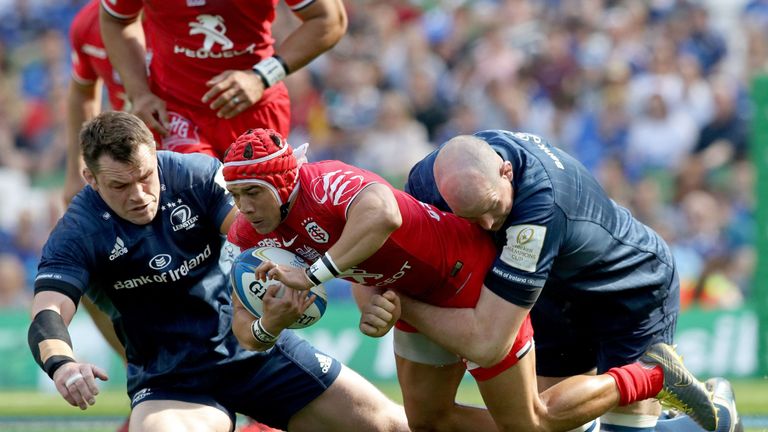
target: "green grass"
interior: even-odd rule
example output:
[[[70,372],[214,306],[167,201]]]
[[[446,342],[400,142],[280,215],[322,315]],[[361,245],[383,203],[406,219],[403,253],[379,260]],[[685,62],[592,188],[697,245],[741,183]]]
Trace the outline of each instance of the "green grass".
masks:
[[[104,392],[97,397],[97,403],[84,412],[67,404],[59,395],[25,391],[0,391],[0,430],[11,432],[33,432],[54,431],[71,432],[75,431],[102,432],[112,432],[129,411],[129,400],[123,392]],[[744,416],[768,416],[768,378],[751,380],[738,380],[733,382],[739,411]],[[465,380],[461,386],[458,397],[459,402],[482,405],[480,396],[472,380]],[[402,402],[399,386],[395,383],[377,383],[378,387],[395,401]],[[750,428],[746,432],[768,432],[767,428]],[[34,423],[34,419],[40,419],[41,423]],[[19,420],[16,424],[8,419]]]

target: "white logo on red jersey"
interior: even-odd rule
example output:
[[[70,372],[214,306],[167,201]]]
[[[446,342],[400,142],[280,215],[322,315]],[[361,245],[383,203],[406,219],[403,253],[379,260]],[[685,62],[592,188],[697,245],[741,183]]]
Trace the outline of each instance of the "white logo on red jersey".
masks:
[[[228,38],[225,35],[227,29],[221,16],[215,15],[201,14],[196,17],[196,22],[189,23],[190,29],[189,34],[193,36],[201,34],[205,36],[202,49],[209,53],[215,44],[221,45],[221,50],[228,50],[234,47],[233,42]]]
[[[328,232],[318,225],[315,221],[311,219],[305,219],[302,224],[309,235],[315,242],[324,244],[329,242],[330,236]]]
[[[195,125],[187,118],[173,111],[168,111],[168,117],[170,126],[168,135],[161,139],[160,149],[165,150],[177,151],[180,146],[196,144],[201,141]]]
[[[329,199],[333,205],[339,205],[347,202],[353,198],[362,188],[364,179],[362,175],[356,175],[351,171],[345,171],[337,170],[325,174],[312,180],[310,187],[313,199],[320,204],[324,204]]]
[[[339,278],[352,279],[359,284],[368,285],[372,283],[366,280],[369,278],[376,280],[378,280],[385,276],[379,273],[370,273],[364,269],[354,267],[342,272],[339,276]]]

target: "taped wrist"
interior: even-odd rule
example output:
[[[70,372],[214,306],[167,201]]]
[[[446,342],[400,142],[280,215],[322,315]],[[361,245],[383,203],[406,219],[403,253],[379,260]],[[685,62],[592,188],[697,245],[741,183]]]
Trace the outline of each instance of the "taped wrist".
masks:
[[[75,361],[73,352],[71,339],[66,326],[60,314],[54,311],[46,309],[39,312],[33,319],[28,332],[28,343],[33,356],[38,365],[52,378],[55,371],[64,364]]]
[[[286,77],[289,72],[288,68],[284,60],[276,54],[274,56],[267,58],[252,66],[252,70],[261,78],[265,88],[269,88]]]
[[[251,326],[251,330],[252,334],[257,341],[263,344],[269,345],[274,344],[277,340],[278,336],[272,334],[265,330],[260,321],[260,318],[258,318],[252,322]]]
[[[326,252],[323,256],[306,269],[306,274],[311,283],[315,286],[319,285],[337,277],[341,272],[333,261],[330,255]]]

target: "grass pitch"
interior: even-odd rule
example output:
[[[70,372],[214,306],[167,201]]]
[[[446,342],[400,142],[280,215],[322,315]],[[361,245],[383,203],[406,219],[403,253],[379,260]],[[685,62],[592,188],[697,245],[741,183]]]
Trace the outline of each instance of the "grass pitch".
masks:
[[[52,394],[33,392],[9,392],[0,392],[0,432],[40,432],[47,431],[74,432],[113,432],[123,421],[129,413],[129,400],[123,392],[104,392],[97,397],[97,403],[84,412],[67,404],[58,394]],[[768,432],[768,378],[762,379],[733,381],[739,413],[747,418],[747,432]],[[458,396],[458,401],[482,406],[482,400],[472,380],[466,380],[462,383]],[[395,401],[402,402],[399,386],[395,383],[376,383],[380,389]]]

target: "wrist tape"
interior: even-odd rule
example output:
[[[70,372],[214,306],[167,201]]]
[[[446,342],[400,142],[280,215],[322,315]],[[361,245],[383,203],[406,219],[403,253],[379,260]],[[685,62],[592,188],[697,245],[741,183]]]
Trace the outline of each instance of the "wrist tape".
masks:
[[[252,69],[261,78],[265,88],[269,88],[286,77],[289,73],[288,68],[284,61],[281,57],[275,55],[263,60],[253,66]]]
[[[49,309],[45,309],[36,314],[30,326],[28,333],[28,343],[33,356],[38,365],[52,378],[55,371],[64,364],[75,361],[73,352],[71,339],[66,326],[60,314]]]
[[[323,256],[311,265],[306,271],[306,275],[315,287],[336,277],[341,273],[331,258],[331,256],[326,252]]]
[[[263,344],[272,344],[276,342],[278,338],[278,336],[273,335],[264,329],[260,321],[260,318],[258,318],[252,322],[251,326],[251,330],[252,334],[257,341]]]

